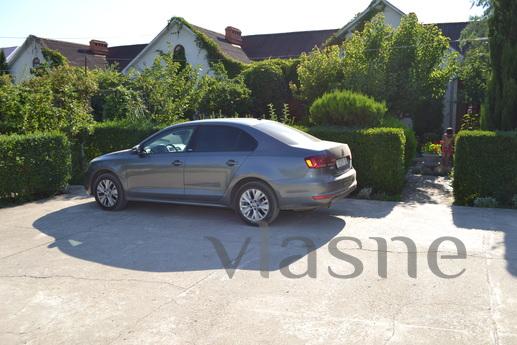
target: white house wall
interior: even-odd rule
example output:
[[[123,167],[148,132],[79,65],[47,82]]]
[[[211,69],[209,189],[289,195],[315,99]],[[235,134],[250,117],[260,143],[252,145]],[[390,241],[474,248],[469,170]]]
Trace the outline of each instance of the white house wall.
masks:
[[[141,55],[136,57],[129,68],[125,71],[126,73],[133,68],[139,71],[141,71],[151,66],[159,55],[163,53],[171,53],[176,45],[181,44],[184,48],[187,62],[194,67],[199,69],[201,75],[210,73],[209,63],[206,50],[203,49],[197,46],[196,40],[197,36],[189,29],[185,26],[182,26],[178,31],[178,24],[174,24],[164,32],[164,34],[156,38],[154,42],[151,42],[145,52]]]
[[[26,44],[19,47],[21,50],[20,52],[13,52],[12,56],[17,53],[17,58],[13,64],[9,64],[10,73],[13,78],[15,83],[19,83],[29,79],[32,77],[31,72],[30,72],[33,65],[33,59],[37,57],[39,58],[40,62],[43,62],[44,60],[41,47],[34,39],[29,39]]]
[[[395,28],[399,26],[402,18],[401,14],[395,11],[395,10],[388,6],[387,5],[384,9],[384,11],[385,23],[393,28]]]

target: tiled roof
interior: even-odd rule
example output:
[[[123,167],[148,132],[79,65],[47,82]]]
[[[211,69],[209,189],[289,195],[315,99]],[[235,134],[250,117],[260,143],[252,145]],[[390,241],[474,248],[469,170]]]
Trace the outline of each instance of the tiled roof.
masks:
[[[468,22],[454,22],[452,23],[439,23],[433,24],[439,27],[445,36],[451,40],[451,47],[460,52],[459,44],[459,40],[461,35],[462,30],[470,23]]]
[[[107,48],[109,51],[107,59],[110,64],[117,64],[117,69],[121,71],[148,45],[146,44],[136,44],[134,45],[116,46]]]
[[[6,59],[8,58],[10,54],[12,54],[17,47],[3,47],[5,48],[0,48],[4,53],[4,57],[5,55]]]
[[[234,45],[225,40],[225,35],[203,28],[198,26],[192,25],[196,29],[203,33],[211,39],[216,43],[223,54],[238,61],[245,63],[251,63],[250,59],[246,53],[245,53],[241,47]]]
[[[252,60],[260,60],[268,58],[290,58],[297,57],[302,53],[309,52],[315,47],[320,47],[337,29],[323,30],[269,34],[242,36],[243,42],[243,48],[248,57]]]
[[[34,37],[43,47],[57,51],[64,55],[72,66],[84,67],[85,65],[89,68],[105,68],[107,65],[106,57],[102,55],[95,55],[91,53],[89,45],[85,45],[69,42],[48,39],[44,38]]]

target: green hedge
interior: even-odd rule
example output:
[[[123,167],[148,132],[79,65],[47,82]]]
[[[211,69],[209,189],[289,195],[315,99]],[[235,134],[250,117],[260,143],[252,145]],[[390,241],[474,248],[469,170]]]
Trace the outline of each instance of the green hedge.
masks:
[[[400,120],[391,116],[386,116],[382,121],[379,127],[390,128],[403,128],[406,140],[405,147],[405,167],[406,171],[410,168],[416,155],[417,148],[418,144],[417,138],[414,130],[407,126]]]
[[[315,127],[308,129],[309,133],[323,140],[335,141],[345,143],[349,145],[352,151],[353,163],[358,175],[358,183],[360,187],[371,187],[377,193],[384,193],[395,196],[400,194],[404,186],[405,168],[405,150],[406,140],[403,129],[399,128],[376,128],[356,130],[349,130],[337,127]]]
[[[471,205],[476,197],[493,197],[502,205],[510,205],[512,197],[517,194],[517,132],[462,131],[461,131],[456,137],[456,150],[454,160],[454,179],[453,183],[455,202],[460,205]]]
[[[72,149],[72,153],[73,173],[72,182],[78,184],[83,183],[84,173],[90,160],[103,154],[130,148],[137,144],[145,138],[159,130],[159,128],[147,125],[142,127],[127,125],[116,122],[106,122],[96,124],[92,129],[77,136],[73,142]]]
[[[0,136],[0,199],[12,202],[25,201],[51,195],[62,190],[67,186],[70,179],[71,166],[69,142],[63,134],[55,133],[35,133],[33,134]]]

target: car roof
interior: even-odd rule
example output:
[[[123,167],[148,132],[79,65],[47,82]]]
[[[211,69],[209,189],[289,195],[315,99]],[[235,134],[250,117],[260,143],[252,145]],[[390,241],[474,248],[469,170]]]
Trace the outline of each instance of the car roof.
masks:
[[[191,124],[239,124],[253,126],[263,121],[268,121],[266,120],[262,120],[254,118],[219,118],[217,119],[211,119],[195,120],[186,122],[186,123]]]

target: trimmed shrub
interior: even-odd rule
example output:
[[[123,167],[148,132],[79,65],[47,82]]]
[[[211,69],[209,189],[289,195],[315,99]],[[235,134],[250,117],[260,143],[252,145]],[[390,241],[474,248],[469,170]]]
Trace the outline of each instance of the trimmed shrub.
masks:
[[[456,137],[456,150],[454,160],[454,179],[453,183],[455,202],[460,205],[472,205],[475,199],[479,197],[494,197],[501,206],[511,205],[512,198],[517,192],[517,177],[516,173],[517,161],[517,132],[462,131],[461,131]]]
[[[68,140],[63,134],[53,132],[51,133],[39,133],[19,135],[0,136],[0,199],[13,202],[26,201],[51,195],[66,188],[70,179],[71,164],[70,159],[70,148]]]
[[[392,195],[399,195],[404,185],[405,170],[404,165],[404,149],[406,140],[403,129],[391,128],[374,128],[358,130],[352,130],[336,127],[313,127],[308,130],[309,133],[323,140],[347,143],[351,149],[353,158],[353,164],[357,171],[357,175],[358,183],[360,188],[367,187],[373,188],[375,193],[384,193]]]
[[[387,128],[403,128],[406,140],[405,147],[405,167],[406,171],[411,167],[414,157],[415,159],[418,144],[416,135],[414,130],[407,126],[400,120],[391,116],[387,116],[381,121],[380,127]]]
[[[73,175],[72,182],[79,184],[83,182],[84,173],[90,160],[100,155],[112,152],[131,148],[147,137],[160,129],[149,125],[138,127],[135,125],[118,122],[105,122],[96,124],[90,132],[85,132],[75,138],[72,145],[72,151]]]
[[[353,127],[369,127],[379,125],[387,111],[386,103],[381,103],[376,101],[372,98],[365,95],[346,90],[330,92],[315,100],[310,109],[310,118],[313,123],[327,125],[333,125]]]

